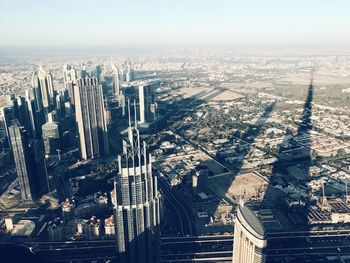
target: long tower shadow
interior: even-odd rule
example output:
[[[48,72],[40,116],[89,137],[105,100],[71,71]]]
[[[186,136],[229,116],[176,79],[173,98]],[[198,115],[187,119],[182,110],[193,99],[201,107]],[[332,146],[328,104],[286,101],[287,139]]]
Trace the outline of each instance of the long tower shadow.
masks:
[[[236,147],[240,149],[240,154],[241,158],[237,160],[234,164],[229,166],[232,170],[229,176],[229,183],[225,184],[225,188],[222,189],[222,192],[227,192],[235,179],[236,176],[240,171],[244,163],[244,160],[251,150],[256,137],[261,133],[265,123],[274,109],[276,102],[273,102],[265,108],[263,113],[258,118],[254,124],[250,124],[245,132],[240,137],[237,143]],[[174,131],[181,136],[186,137],[183,131],[187,129],[183,124],[180,129],[175,126],[172,126],[180,121],[192,116],[198,110],[200,110],[203,105],[207,104],[208,94],[200,94],[201,98],[196,97],[183,99],[168,106],[172,108],[170,115],[157,123],[157,132],[169,129]],[[188,208],[187,210],[192,222],[195,222],[195,217],[192,213],[187,201],[182,199],[181,195],[178,196],[178,201]],[[211,203],[211,207],[215,208],[214,210],[218,209],[223,196],[218,196],[217,201]],[[220,89],[209,93],[210,98],[219,95],[224,91]],[[219,156],[211,156],[222,163]],[[172,122],[168,122],[170,118]]]
[[[241,171],[243,167],[244,162],[248,155],[254,147],[253,145],[256,139],[261,132],[266,122],[276,106],[276,102],[273,102],[265,108],[263,113],[257,120],[254,124],[249,125],[248,129],[241,135],[236,146],[236,149],[240,149],[239,153],[240,157],[229,167],[232,169],[229,175],[229,178],[223,186],[220,193],[224,193],[228,194],[231,186],[234,182],[236,177]],[[217,202],[212,202],[211,206],[215,208],[214,211],[218,213],[222,198],[223,199],[227,199],[227,195],[223,196],[220,194],[216,193],[217,197],[218,197]],[[216,184],[212,180],[212,184]],[[224,161],[220,159],[221,163]],[[233,200],[228,200],[229,202]],[[221,158],[217,156],[217,158]],[[216,179],[209,179],[214,180]]]
[[[313,128],[312,119],[313,96],[314,94],[313,78],[311,76],[310,84],[308,87],[307,96],[304,105],[300,123],[296,135],[286,134],[281,144],[277,153],[278,160],[273,164],[272,173],[269,179],[270,181],[264,195],[262,202],[263,206],[272,208],[281,204],[287,198],[297,201],[298,198],[285,195],[285,198],[281,198],[278,194],[282,193],[274,187],[278,184],[285,188],[285,187],[297,185],[305,186],[305,183],[310,180],[309,169],[312,165],[312,150],[311,133]],[[306,222],[305,217],[306,219],[307,206],[298,213],[302,218],[302,222]],[[299,197],[299,201],[301,199],[304,197]],[[307,203],[307,200],[301,200],[304,201]]]

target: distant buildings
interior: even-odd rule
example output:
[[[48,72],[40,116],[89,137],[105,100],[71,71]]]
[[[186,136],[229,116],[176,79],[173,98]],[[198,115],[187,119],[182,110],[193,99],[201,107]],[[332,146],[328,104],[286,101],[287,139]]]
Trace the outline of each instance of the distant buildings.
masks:
[[[79,80],[74,92],[76,108],[76,119],[80,144],[81,159],[95,158],[100,156],[109,154],[108,136],[107,131],[106,114],[103,97],[102,86],[98,83],[96,78],[90,78],[79,79]]]
[[[128,139],[123,141],[123,155],[118,156],[119,172],[115,179],[114,186],[115,192],[112,196],[114,205],[114,215],[116,227],[117,250],[119,257],[119,262],[128,263],[146,263],[157,262],[157,256],[159,237],[160,209],[158,188],[157,187],[157,177],[152,175],[152,169],[151,156],[147,154],[146,144],[141,142],[140,135],[138,129],[129,127],[129,135]]]
[[[253,211],[246,206],[241,204],[237,208],[237,215],[235,221],[234,237],[233,260],[234,263],[261,263],[265,262],[266,256],[265,251],[267,244],[264,228],[259,218],[255,215]]]

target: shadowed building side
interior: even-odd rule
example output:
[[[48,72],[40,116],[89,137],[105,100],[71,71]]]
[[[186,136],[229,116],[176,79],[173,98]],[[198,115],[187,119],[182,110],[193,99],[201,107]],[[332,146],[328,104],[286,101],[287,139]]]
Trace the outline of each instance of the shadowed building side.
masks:
[[[255,214],[248,207],[240,204],[237,208],[237,215],[235,221],[234,240],[233,259],[233,263],[264,263],[266,259],[265,249],[267,245],[267,242],[263,225]]]
[[[18,120],[14,120],[9,128],[9,132],[11,140],[17,175],[19,183],[22,199],[25,201],[33,201],[38,194],[39,183],[38,180],[38,176],[35,171],[35,162],[34,155],[30,153],[26,131],[23,126],[19,124]]]

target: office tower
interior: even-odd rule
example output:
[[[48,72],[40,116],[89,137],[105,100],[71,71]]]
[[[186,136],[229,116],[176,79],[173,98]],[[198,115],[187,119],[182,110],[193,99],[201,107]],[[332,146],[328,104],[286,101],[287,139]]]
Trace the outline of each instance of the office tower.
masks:
[[[94,158],[103,155],[108,155],[109,151],[107,128],[107,122],[106,124],[104,101],[103,97],[102,86],[97,83],[97,78],[87,78],[83,79],[79,79],[78,84],[75,88],[76,120],[79,134],[81,158],[83,159]]]
[[[45,156],[47,157],[58,154],[57,151],[61,149],[60,142],[60,135],[59,126],[57,122],[46,122],[42,127],[42,137],[44,145],[45,152]]]
[[[264,228],[259,218],[255,215],[253,211],[243,204],[240,204],[237,208],[237,215],[235,220],[234,237],[233,259],[233,263],[261,263],[265,262],[266,256],[265,251],[267,244]]]
[[[118,156],[119,172],[114,181],[114,194],[112,195],[114,206],[115,227],[119,262],[128,263],[146,263],[157,262],[157,253],[158,249],[160,216],[159,197],[157,186],[157,177],[152,175],[152,168],[151,155],[147,153],[147,148],[146,143],[142,143],[138,129],[129,127],[129,138],[123,141],[123,154]]]
[[[140,123],[142,123],[153,120],[155,117],[155,113],[156,112],[152,113],[153,107],[155,104],[155,98],[152,86],[150,85],[143,85],[139,86],[139,107],[140,119]]]
[[[10,139],[9,128],[11,124],[11,121],[15,119],[15,115],[12,107],[10,106],[5,106],[7,107],[3,107],[1,110],[3,121],[5,133],[7,141],[7,145],[6,145],[11,151],[12,149],[12,147]]]
[[[80,69],[81,67],[80,72],[80,78],[83,78],[81,79],[89,77],[89,74],[86,68],[86,65],[83,63],[82,62]]]
[[[21,126],[18,120],[13,120],[9,128],[9,132],[11,141],[18,179],[21,193],[22,199],[26,201],[32,201],[37,194],[38,190],[38,181],[35,175],[35,160],[33,154],[30,153],[27,136],[26,132],[23,126]]]
[[[36,72],[33,72],[32,79],[32,87],[30,91],[29,97],[34,100],[35,110],[36,111],[41,111],[43,108],[42,98],[40,86],[38,75]],[[27,97],[28,99],[28,96]]]
[[[28,90],[26,90],[26,93],[25,100],[28,111],[28,119],[31,129],[32,134],[32,138],[37,138],[37,133],[35,123],[35,115],[34,117],[35,111],[35,102],[34,100],[30,98],[30,91]]]
[[[139,102],[140,118],[140,123],[144,123],[146,118],[145,109],[146,111],[145,106],[145,87],[143,86],[139,86]]]
[[[47,113],[51,110],[51,108],[54,104],[54,103],[53,99],[55,94],[53,86],[53,82],[51,74],[46,72],[43,67],[40,67],[39,70],[37,77],[38,78],[37,83],[39,84],[41,95],[42,104],[44,111],[45,115],[45,119],[47,117]]]
[[[27,103],[25,98],[21,96],[17,97],[17,104],[16,104],[18,108],[18,116],[16,117],[19,121],[22,126],[24,126],[25,129],[30,137],[33,137],[33,133],[31,124],[30,119],[29,111]]]
[[[112,74],[113,88],[114,89],[113,92],[115,95],[116,96],[120,94],[120,85],[119,70],[112,62],[111,60],[111,65],[113,72]]]
[[[122,69],[120,69],[119,74],[120,81],[125,82],[126,80],[126,75],[124,70]]]
[[[66,64],[63,69],[64,82],[65,88],[68,92],[69,101],[73,106],[74,104],[74,86],[76,85],[77,81],[77,75],[76,70],[72,65]]]
[[[129,64],[126,72],[126,82],[130,82],[134,80],[134,71],[131,67]]]

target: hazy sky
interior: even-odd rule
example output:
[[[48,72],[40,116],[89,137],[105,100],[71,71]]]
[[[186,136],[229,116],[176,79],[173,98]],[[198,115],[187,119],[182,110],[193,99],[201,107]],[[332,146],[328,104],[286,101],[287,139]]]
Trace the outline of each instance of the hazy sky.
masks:
[[[122,1],[116,0],[0,0],[0,46],[29,46],[126,45],[154,45],[211,44],[344,44],[350,43],[350,0],[210,0],[126,0]]]

